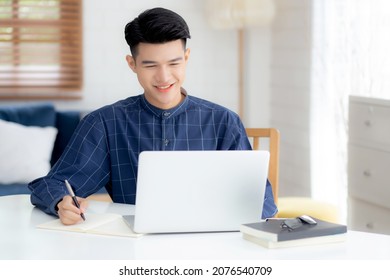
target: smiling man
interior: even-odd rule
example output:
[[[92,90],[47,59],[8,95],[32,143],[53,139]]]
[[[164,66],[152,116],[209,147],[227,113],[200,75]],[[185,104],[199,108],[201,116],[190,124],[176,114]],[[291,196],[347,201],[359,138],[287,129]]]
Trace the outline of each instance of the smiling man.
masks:
[[[185,75],[185,71],[190,52],[190,49],[185,49],[185,43],[181,38],[170,42],[153,44],[147,43],[139,43],[137,48],[136,55],[132,56],[128,55],[126,58],[130,68],[136,73],[140,84],[145,89],[144,93],[145,97],[152,105],[161,109],[169,109],[174,107],[180,103],[186,97],[181,92],[181,87],[184,81]]]
[[[45,177],[39,178],[30,183],[29,187],[32,191],[31,199],[32,203],[47,213],[59,216],[63,224],[73,224],[81,221],[81,214],[87,210],[87,202],[84,198],[105,187],[114,202],[134,204],[136,197],[136,185],[139,154],[143,151],[154,150],[250,150],[251,148],[242,123],[237,114],[219,105],[189,95],[182,87],[185,77],[186,66],[191,52],[186,46],[186,42],[190,37],[188,26],[182,17],[172,11],[161,8],[154,8],[144,12],[125,26],[125,37],[132,53],[126,57],[128,65],[137,76],[139,82],[144,90],[143,94],[130,97],[99,109],[87,115],[80,123],[62,156]],[[274,201],[271,186],[267,183],[262,218],[273,217],[277,211]],[[65,187],[65,179],[71,183],[81,208],[76,207]]]

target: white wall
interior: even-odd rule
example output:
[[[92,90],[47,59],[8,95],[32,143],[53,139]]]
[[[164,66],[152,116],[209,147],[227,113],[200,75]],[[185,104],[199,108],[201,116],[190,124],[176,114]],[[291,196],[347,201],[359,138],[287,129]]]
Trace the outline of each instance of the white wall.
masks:
[[[195,0],[168,0],[164,1],[144,0],[112,0],[108,9],[106,0],[83,0],[84,62],[84,87],[82,93],[83,99],[74,101],[55,101],[56,106],[61,109],[74,109],[91,110],[127,97],[140,94],[142,91],[133,72],[128,67],[124,56],[130,53],[123,34],[125,24],[131,20],[144,10],[152,7],[161,6],[171,9],[179,13],[188,23],[192,37],[187,44],[191,49],[191,55],[187,71],[187,76],[184,86],[190,94],[219,103],[237,112],[238,108],[238,53],[237,30],[214,30],[207,24],[203,1]],[[268,26],[248,29],[246,39],[246,75],[245,83],[247,102],[247,111],[245,115],[245,123],[249,126],[268,126],[268,109],[270,34]]]
[[[280,158],[280,196],[311,196],[310,157],[310,121],[311,79],[311,50],[312,46],[311,33],[312,0],[289,1],[285,0],[276,0],[277,14],[272,29],[272,58],[271,65],[270,124],[280,130],[281,135]]]
[[[245,66],[244,89],[246,97],[245,98],[245,113],[243,117],[244,124],[248,127],[270,127],[270,86],[271,72],[270,72],[272,52],[271,47],[271,39],[272,35],[271,30],[271,26],[264,26],[262,27],[253,27],[245,30]]]

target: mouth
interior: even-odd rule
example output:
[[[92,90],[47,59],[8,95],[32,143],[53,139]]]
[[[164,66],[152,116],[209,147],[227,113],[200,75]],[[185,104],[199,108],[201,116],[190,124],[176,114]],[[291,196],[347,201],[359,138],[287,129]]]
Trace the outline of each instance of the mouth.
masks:
[[[155,86],[156,89],[161,92],[167,92],[172,88],[174,84],[169,84],[167,85],[163,85]]]

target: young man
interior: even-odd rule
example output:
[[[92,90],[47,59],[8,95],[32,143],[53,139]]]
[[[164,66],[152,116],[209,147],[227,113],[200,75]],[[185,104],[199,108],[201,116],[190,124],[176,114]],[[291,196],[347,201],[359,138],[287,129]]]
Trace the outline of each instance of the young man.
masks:
[[[182,17],[172,11],[161,8],[155,8],[142,13],[125,27],[125,38],[130,47],[132,56],[128,55],[126,59],[130,68],[137,76],[140,84],[144,90],[143,94],[125,99],[99,109],[86,116],[80,123],[62,156],[45,177],[39,178],[30,183],[29,187],[32,191],[31,202],[47,213],[57,215],[64,224],[74,224],[81,220],[80,214],[86,212],[87,202],[84,198],[105,187],[114,202],[135,204],[138,157],[141,152],[147,150],[247,150],[251,149],[245,130],[237,114],[221,106],[188,95],[182,87],[190,51],[186,46],[186,40],[190,38],[188,26]],[[277,210],[273,197],[271,186],[267,184],[263,214],[263,218],[274,216]],[[64,180],[69,181],[78,197],[80,209],[75,206],[65,187]]]

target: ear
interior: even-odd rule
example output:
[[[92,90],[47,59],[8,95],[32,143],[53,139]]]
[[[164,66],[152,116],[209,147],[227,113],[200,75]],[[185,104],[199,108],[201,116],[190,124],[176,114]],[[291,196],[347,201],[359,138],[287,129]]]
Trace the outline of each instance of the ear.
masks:
[[[133,72],[136,73],[136,63],[134,57],[129,55],[126,55],[126,60],[128,64],[128,65]]]
[[[190,54],[190,48],[187,48],[184,55],[185,63],[187,64]]]

